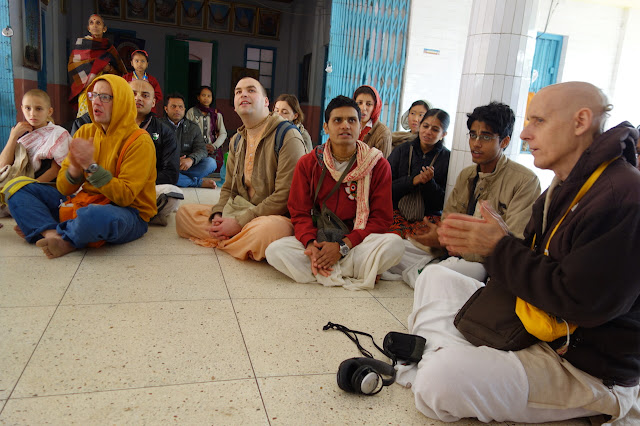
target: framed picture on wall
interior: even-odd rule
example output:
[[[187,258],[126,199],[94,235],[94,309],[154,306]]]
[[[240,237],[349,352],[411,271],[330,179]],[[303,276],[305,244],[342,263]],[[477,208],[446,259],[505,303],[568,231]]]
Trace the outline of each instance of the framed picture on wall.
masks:
[[[257,8],[252,6],[240,5],[233,4],[233,13],[232,32],[241,34],[250,35],[254,35]]]
[[[23,0],[23,44],[24,48],[23,55],[23,63],[24,67],[36,70],[40,70],[42,65],[42,38],[41,25],[40,0]]]
[[[126,0],[125,7],[125,16],[126,20],[130,21],[145,22],[150,22],[151,13],[150,12],[150,0]]]
[[[180,25],[184,27],[195,28],[202,29],[204,24],[204,18],[203,20],[204,10],[204,0],[183,0],[182,3],[181,18]]]
[[[175,26],[178,24],[178,8],[179,4],[178,0],[156,0],[155,3],[153,15],[153,19],[154,23],[159,24]]]
[[[122,13],[121,0],[96,0],[95,5],[97,13],[106,19],[110,18],[121,19],[122,17]]]
[[[257,27],[257,35],[259,36],[271,38],[279,38],[280,16],[280,12],[278,11],[259,8],[258,12]]]
[[[207,30],[223,32],[228,32],[231,18],[231,6],[229,3],[210,0],[208,4],[207,25]]]

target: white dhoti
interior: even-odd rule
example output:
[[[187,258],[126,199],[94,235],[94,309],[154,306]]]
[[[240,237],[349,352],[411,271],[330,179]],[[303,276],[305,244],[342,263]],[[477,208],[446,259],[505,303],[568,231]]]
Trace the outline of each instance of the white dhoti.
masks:
[[[605,413],[613,416],[613,424],[633,424],[638,421],[638,386],[630,388],[615,386],[608,388],[598,379],[576,368],[560,357],[545,343],[539,343],[519,352],[503,351],[483,346],[477,347],[468,342],[454,326],[453,321],[458,311],[468,299],[483,283],[438,265],[432,265],[425,269],[416,282],[413,311],[408,318],[409,333],[420,335],[428,341],[421,361],[416,365],[399,365],[396,382],[413,390],[417,409],[430,418],[450,422],[472,416],[483,422],[508,421],[531,423],[551,422]],[[532,394],[532,382],[538,377],[547,377],[552,373],[554,386],[546,387],[536,395]],[[524,366],[521,359],[530,359],[534,361]]]
[[[403,240],[405,248],[405,253],[399,263],[391,268],[382,275],[382,279],[387,280],[401,280],[408,284],[410,287],[415,288],[416,281],[421,272],[430,264],[437,264],[443,266],[479,281],[484,281],[487,275],[483,265],[478,262],[472,262],[456,257],[449,257],[443,260],[436,258],[429,253],[418,247],[408,240]]]
[[[376,277],[400,261],[404,252],[404,246],[400,237],[394,234],[370,234],[359,244],[351,249],[347,255],[332,266],[333,270],[329,276],[312,275],[310,258],[304,254],[305,248],[300,241],[293,237],[282,238],[270,244],[266,251],[267,262],[284,274],[301,283],[312,283],[317,282],[327,286],[342,286],[347,289],[352,290],[373,289],[375,284]]]

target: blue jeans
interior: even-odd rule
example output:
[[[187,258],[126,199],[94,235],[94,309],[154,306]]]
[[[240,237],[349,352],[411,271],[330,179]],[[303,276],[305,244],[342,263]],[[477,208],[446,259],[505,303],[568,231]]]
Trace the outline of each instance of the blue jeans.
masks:
[[[179,174],[178,180],[176,185],[180,187],[201,187],[202,178],[214,172],[217,167],[216,161],[210,157],[206,157],[197,164],[186,170],[181,170]]]
[[[138,212],[135,208],[118,206],[113,204],[103,205],[91,205],[77,210],[77,218],[59,223],[59,204],[66,199],[54,186],[35,183],[25,186],[16,192],[8,201],[11,213],[29,243],[34,243],[42,238],[41,232],[51,229],[56,229],[63,239],[70,242],[76,248],[82,248],[91,242],[104,241],[115,244],[120,244],[132,241],[139,238],[147,232],[148,223],[141,219]]]

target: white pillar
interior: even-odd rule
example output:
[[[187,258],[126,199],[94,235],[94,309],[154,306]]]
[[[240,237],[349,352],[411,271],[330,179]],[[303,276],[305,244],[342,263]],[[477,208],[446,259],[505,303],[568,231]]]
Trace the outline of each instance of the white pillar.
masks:
[[[512,158],[518,155],[520,148],[519,134],[523,125],[536,37],[535,23],[537,14],[538,0],[473,0],[471,16],[457,107],[452,151],[447,182],[447,195],[451,191],[458,175],[463,168],[472,164],[467,135],[467,113],[471,113],[475,107],[487,104],[492,101],[502,102],[510,106],[516,114],[516,121],[511,142],[505,153]]]

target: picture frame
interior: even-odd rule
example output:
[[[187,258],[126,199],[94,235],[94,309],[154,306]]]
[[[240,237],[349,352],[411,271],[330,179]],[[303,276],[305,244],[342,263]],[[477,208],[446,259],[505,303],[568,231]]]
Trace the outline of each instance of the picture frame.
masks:
[[[205,0],[183,0],[180,14],[180,26],[190,28],[203,29],[204,24]]]
[[[41,17],[40,0],[25,0],[22,2],[23,8],[23,44],[24,48],[23,53],[23,66],[38,71],[42,68],[42,34]]]
[[[261,37],[279,39],[279,33],[281,12],[279,11],[261,8],[260,7],[258,11],[257,26],[257,35]]]
[[[151,4],[150,0],[125,0],[125,19],[128,21],[149,23],[151,21],[150,4]]]
[[[101,15],[105,19],[122,19],[122,0],[95,0],[95,9],[99,15]]]
[[[156,0],[155,2],[153,14],[153,21],[155,24],[162,25],[177,26],[178,22],[179,0]]]
[[[206,29],[210,31],[223,32],[229,32],[231,18],[232,8],[230,3],[218,1],[213,1],[209,0],[207,7],[207,22]]]
[[[239,4],[238,5],[234,4],[233,7],[232,32],[237,34],[254,35],[255,31],[256,17],[257,7]]]

